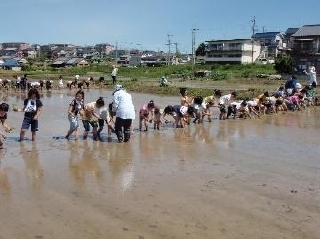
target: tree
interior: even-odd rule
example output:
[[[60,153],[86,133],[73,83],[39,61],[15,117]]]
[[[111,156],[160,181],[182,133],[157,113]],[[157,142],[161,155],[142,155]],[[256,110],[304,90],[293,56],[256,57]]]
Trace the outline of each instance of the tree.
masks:
[[[274,65],[275,70],[279,73],[291,73],[292,65],[292,59],[290,55],[278,55],[275,59],[275,67]]]
[[[206,47],[205,43],[201,43],[196,50],[195,53],[196,56],[205,56],[206,53],[205,52]]]

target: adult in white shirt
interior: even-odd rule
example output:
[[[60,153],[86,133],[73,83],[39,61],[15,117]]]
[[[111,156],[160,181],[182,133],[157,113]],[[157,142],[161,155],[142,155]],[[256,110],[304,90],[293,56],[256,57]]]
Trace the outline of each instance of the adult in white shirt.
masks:
[[[127,142],[130,140],[132,119],[135,119],[135,111],[134,106],[132,100],[131,94],[127,93],[124,88],[120,85],[116,85],[115,88],[113,95],[112,109],[115,114],[116,118],[115,125],[115,132],[117,136],[119,142]]]
[[[313,65],[309,67],[309,72],[305,71],[303,72],[309,76],[309,85],[313,85],[312,84],[314,81],[317,86],[316,71],[315,66]]]
[[[220,97],[219,102],[220,113],[219,118],[220,120],[224,120],[228,118],[228,110],[230,111],[232,110],[232,106],[230,109],[230,103],[232,103],[235,99],[236,101],[236,92],[232,92],[231,94],[224,95]]]
[[[113,67],[111,74],[112,80],[114,85],[116,83],[117,79],[116,80],[117,77],[118,69],[114,64]]]

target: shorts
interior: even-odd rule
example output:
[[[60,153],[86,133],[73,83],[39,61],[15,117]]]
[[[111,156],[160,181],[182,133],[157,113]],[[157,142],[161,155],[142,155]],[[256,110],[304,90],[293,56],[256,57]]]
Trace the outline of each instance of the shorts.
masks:
[[[278,106],[283,104],[283,101],[281,100],[276,100],[276,101],[275,105]]]
[[[84,131],[88,131],[86,132],[90,131],[90,124],[93,128],[97,128],[98,126],[98,122],[96,121],[82,120],[84,129],[86,130]]]
[[[71,130],[73,131],[78,129],[79,128],[78,117],[76,116],[74,116],[70,114],[69,113],[68,117],[70,124],[70,130]]]
[[[143,111],[138,112],[140,113],[140,118],[142,119],[150,117],[149,116],[149,112],[147,111],[141,110]]]
[[[101,129],[104,125],[105,121],[104,119],[98,119],[98,125]]]
[[[34,120],[32,117],[27,117],[25,116],[22,123],[21,129],[24,130],[28,130],[31,124],[31,132],[35,132],[38,131],[38,120]]]
[[[227,109],[226,105],[219,105],[220,111],[222,113],[227,113]]]

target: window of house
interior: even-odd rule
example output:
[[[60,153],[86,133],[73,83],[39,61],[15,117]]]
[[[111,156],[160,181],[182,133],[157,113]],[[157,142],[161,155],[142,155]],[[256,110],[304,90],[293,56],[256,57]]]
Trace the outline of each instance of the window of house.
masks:
[[[229,50],[241,50],[241,48],[242,44],[240,43],[230,43],[229,46]]]

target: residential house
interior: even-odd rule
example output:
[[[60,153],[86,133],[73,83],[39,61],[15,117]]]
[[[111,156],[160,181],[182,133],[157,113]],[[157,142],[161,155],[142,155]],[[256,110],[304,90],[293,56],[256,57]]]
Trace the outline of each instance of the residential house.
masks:
[[[94,53],[86,54],[84,55],[84,59],[91,63],[100,63],[102,60],[99,53],[97,52],[92,52]]]
[[[47,45],[42,45],[40,48],[41,53],[50,59],[54,59],[62,57],[71,57],[76,56],[76,46],[75,46],[71,44],[51,44]]]
[[[284,36],[283,40],[282,45],[279,45],[278,48],[279,52],[283,53],[290,52],[293,47],[291,39],[292,39],[292,35],[298,31],[300,29],[298,28],[288,28],[284,34],[283,36]]]
[[[2,43],[2,47],[5,48],[15,48],[20,51],[21,51],[30,47],[31,46],[27,43],[23,42],[8,42],[6,43]]]
[[[121,55],[117,61],[117,64],[119,64],[123,66],[125,66],[129,65],[130,60],[131,56],[129,54],[127,55],[126,53],[125,55]]]
[[[129,66],[140,66],[141,64],[141,57],[139,56],[131,56],[129,62]]]
[[[23,50],[22,51],[22,56],[28,58],[34,58],[36,57],[36,53],[37,53],[35,49],[33,48],[27,48]]]
[[[81,66],[79,67],[89,66],[88,60],[87,62],[86,60],[81,58],[76,58],[75,57],[68,59],[65,63],[65,67],[72,67]]]
[[[15,57],[19,55],[20,55],[19,52],[18,48],[11,47],[13,48],[4,48],[0,51],[0,55],[3,56]]]
[[[128,54],[127,53],[127,51],[118,49],[117,49],[115,50],[114,50],[109,53],[109,58],[110,56],[113,60],[114,59],[118,60],[120,56]]]
[[[94,49],[102,55],[100,56],[105,56],[110,54],[115,48],[114,46],[108,43],[103,43],[99,44],[96,44],[94,48],[96,48]]]
[[[315,25],[305,25],[303,26],[291,36],[292,45],[292,49],[291,54],[294,68],[298,71],[302,71],[308,68],[312,64],[314,64],[318,73],[320,73],[320,24]]]
[[[204,58],[205,63],[228,64],[243,64],[252,63],[259,57],[261,49],[260,41],[254,41],[250,39],[234,39],[230,40],[214,40],[206,41],[207,45],[206,46],[206,54]]]
[[[84,59],[82,59],[78,62],[77,66],[79,67],[83,67],[90,66],[89,62]]]
[[[168,64],[168,58],[166,56],[162,56],[156,55],[158,56],[147,56],[141,57],[141,65],[143,66],[147,66],[151,67],[164,65]]]
[[[61,58],[57,58],[51,65],[53,66],[51,67],[58,68],[66,67],[66,64],[69,59],[70,58],[66,58],[62,57]]]
[[[259,58],[269,58],[273,59],[277,56],[278,52],[278,46],[282,46],[283,39],[283,35],[279,32],[265,32],[261,33],[255,33],[252,37],[252,39],[256,41],[260,41],[261,47],[261,52]]]
[[[92,47],[77,47],[76,50],[76,56],[79,57],[86,58],[88,56],[95,54],[97,51]]]
[[[78,63],[83,59],[79,58],[71,58],[65,61],[65,67],[74,67],[78,65]]]
[[[4,61],[4,62],[1,67],[5,70],[21,71],[21,67],[18,61],[13,59],[8,60]]]

